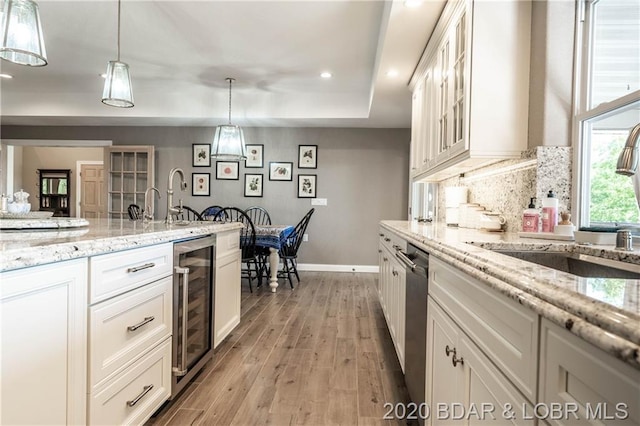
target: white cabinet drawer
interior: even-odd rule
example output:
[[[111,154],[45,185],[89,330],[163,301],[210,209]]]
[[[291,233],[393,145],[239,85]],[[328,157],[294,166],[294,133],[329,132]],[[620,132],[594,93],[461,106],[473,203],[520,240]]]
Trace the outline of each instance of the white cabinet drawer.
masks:
[[[429,273],[429,293],[451,316],[484,352],[519,389],[530,401],[536,401],[537,366],[538,358],[538,336],[539,326],[538,315],[468,275],[431,255]]]
[[[171,339],[167,339],[147,354],[115,379],[106,383],[90,395],[89,424],[94,425],[116,425],[143,424],[170,396],[171,382]]]
[[[123,367],[154,345],[171,335],[172,317],[171,295],[172,287],[172,277],[167,277],[158,281],[89,308],[89,331],[90,335],[89,354],[89,385],[94,387],[110,375]]]
[[[216,241],[215,254],[216,260],[226,255],[235,251],[239,250],[239,230],[230,231],[216,234]]]
[[[140,248],[91,257],[89,261],[90,275],[90,305],[172,274],[173,243],[159,245]]]

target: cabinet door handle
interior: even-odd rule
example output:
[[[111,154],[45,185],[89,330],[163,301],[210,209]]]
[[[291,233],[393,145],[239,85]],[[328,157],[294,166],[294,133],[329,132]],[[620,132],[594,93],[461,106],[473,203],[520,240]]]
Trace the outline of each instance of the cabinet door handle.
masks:
[[[456,349],[454,348],[451,349],[447,344],[445,348],[445,353],[448,358],[452,353],[455,358],[456,353]]]
[[[143,387],[143,391],[135,398],[133,400],[127,401],[127,406],[131,407],[135,406],[145,395],[153,389],[153,384],[151,384]]]
[[[132,267],[127,269],[127,273],[134,273],[142,270],[151,268],[155,267],[155,263],[151,262],[140,266]]]
[[[390,238],[384,238],[385,242],[390,242],[391,241]]]
[[[454,351],[452,358],[452,363],[455,368],[459,362],[460,365],[464,365],[464,361],[463,357],[457,358],[455,353]]]
[[[155,318],[154,316],[149,316],[151,317],[145,317],[144,320],[137,324],[130,326],[127,327],[127,330],[130,331],[134,331],[148,323],[152,322]]]

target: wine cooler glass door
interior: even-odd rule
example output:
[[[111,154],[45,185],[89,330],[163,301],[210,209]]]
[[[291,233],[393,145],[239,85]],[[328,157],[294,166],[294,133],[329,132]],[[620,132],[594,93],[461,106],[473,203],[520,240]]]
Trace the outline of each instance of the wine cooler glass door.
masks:
[[[178,382],[184,379],[188,380],[192,374],[188,374],[201,359],[211,351],[213,346],[212,333],[213,326],[212,303],[213,299],[212,270],[212,246],[207,246],[180,253],[175,262],[176,279],[174,285],[174,325],[174,361],[174,375],[178,377]]]

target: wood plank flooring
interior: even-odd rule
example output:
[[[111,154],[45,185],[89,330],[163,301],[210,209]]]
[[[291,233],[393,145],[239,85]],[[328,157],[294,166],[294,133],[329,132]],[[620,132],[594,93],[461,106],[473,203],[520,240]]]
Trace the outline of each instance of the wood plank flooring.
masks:
[[[173,401],[163,407],[147,424],[154,426],[171,425],[347,425],[407,424],[402,421],[382,420],[386,410],[385,403],[408,403],[408,397],[403,377],[378,299],[376,288],[377,274],[354,273],[302,272],[300,284],[293,290],[281,284],[276,294],[270,293],[267,285],[250,293],[243,279],[241,324],[217,349],[214,358],[184,391]]]

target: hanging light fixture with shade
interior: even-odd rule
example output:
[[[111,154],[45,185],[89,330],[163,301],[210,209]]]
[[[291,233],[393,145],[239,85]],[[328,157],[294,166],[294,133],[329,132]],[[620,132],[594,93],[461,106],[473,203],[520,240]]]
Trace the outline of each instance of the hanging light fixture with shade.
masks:
[[[3,10],[0,31],[0,58],[16,64],[36,67],[48,65],[38,5],[33,0],[5,0]]]
[[[246,152],[244,136],[242,129],[238,126],[231,124],[231,89],[232,83],[236,80],[233,78],[225,78],[229,83],[229,119],[228,124],[216,126],[212,148],[211,157],[217,159],[224,161],[234,161],[246,159]]]
[[[118,17],[117,40],[117,61],[109,61],[107,70],[102,98],[103,103],[110,106],[124,108],[129,108],[134,106],[131,79],[128,64],[120,61],[120,32],[121,0],[118,0]]]

